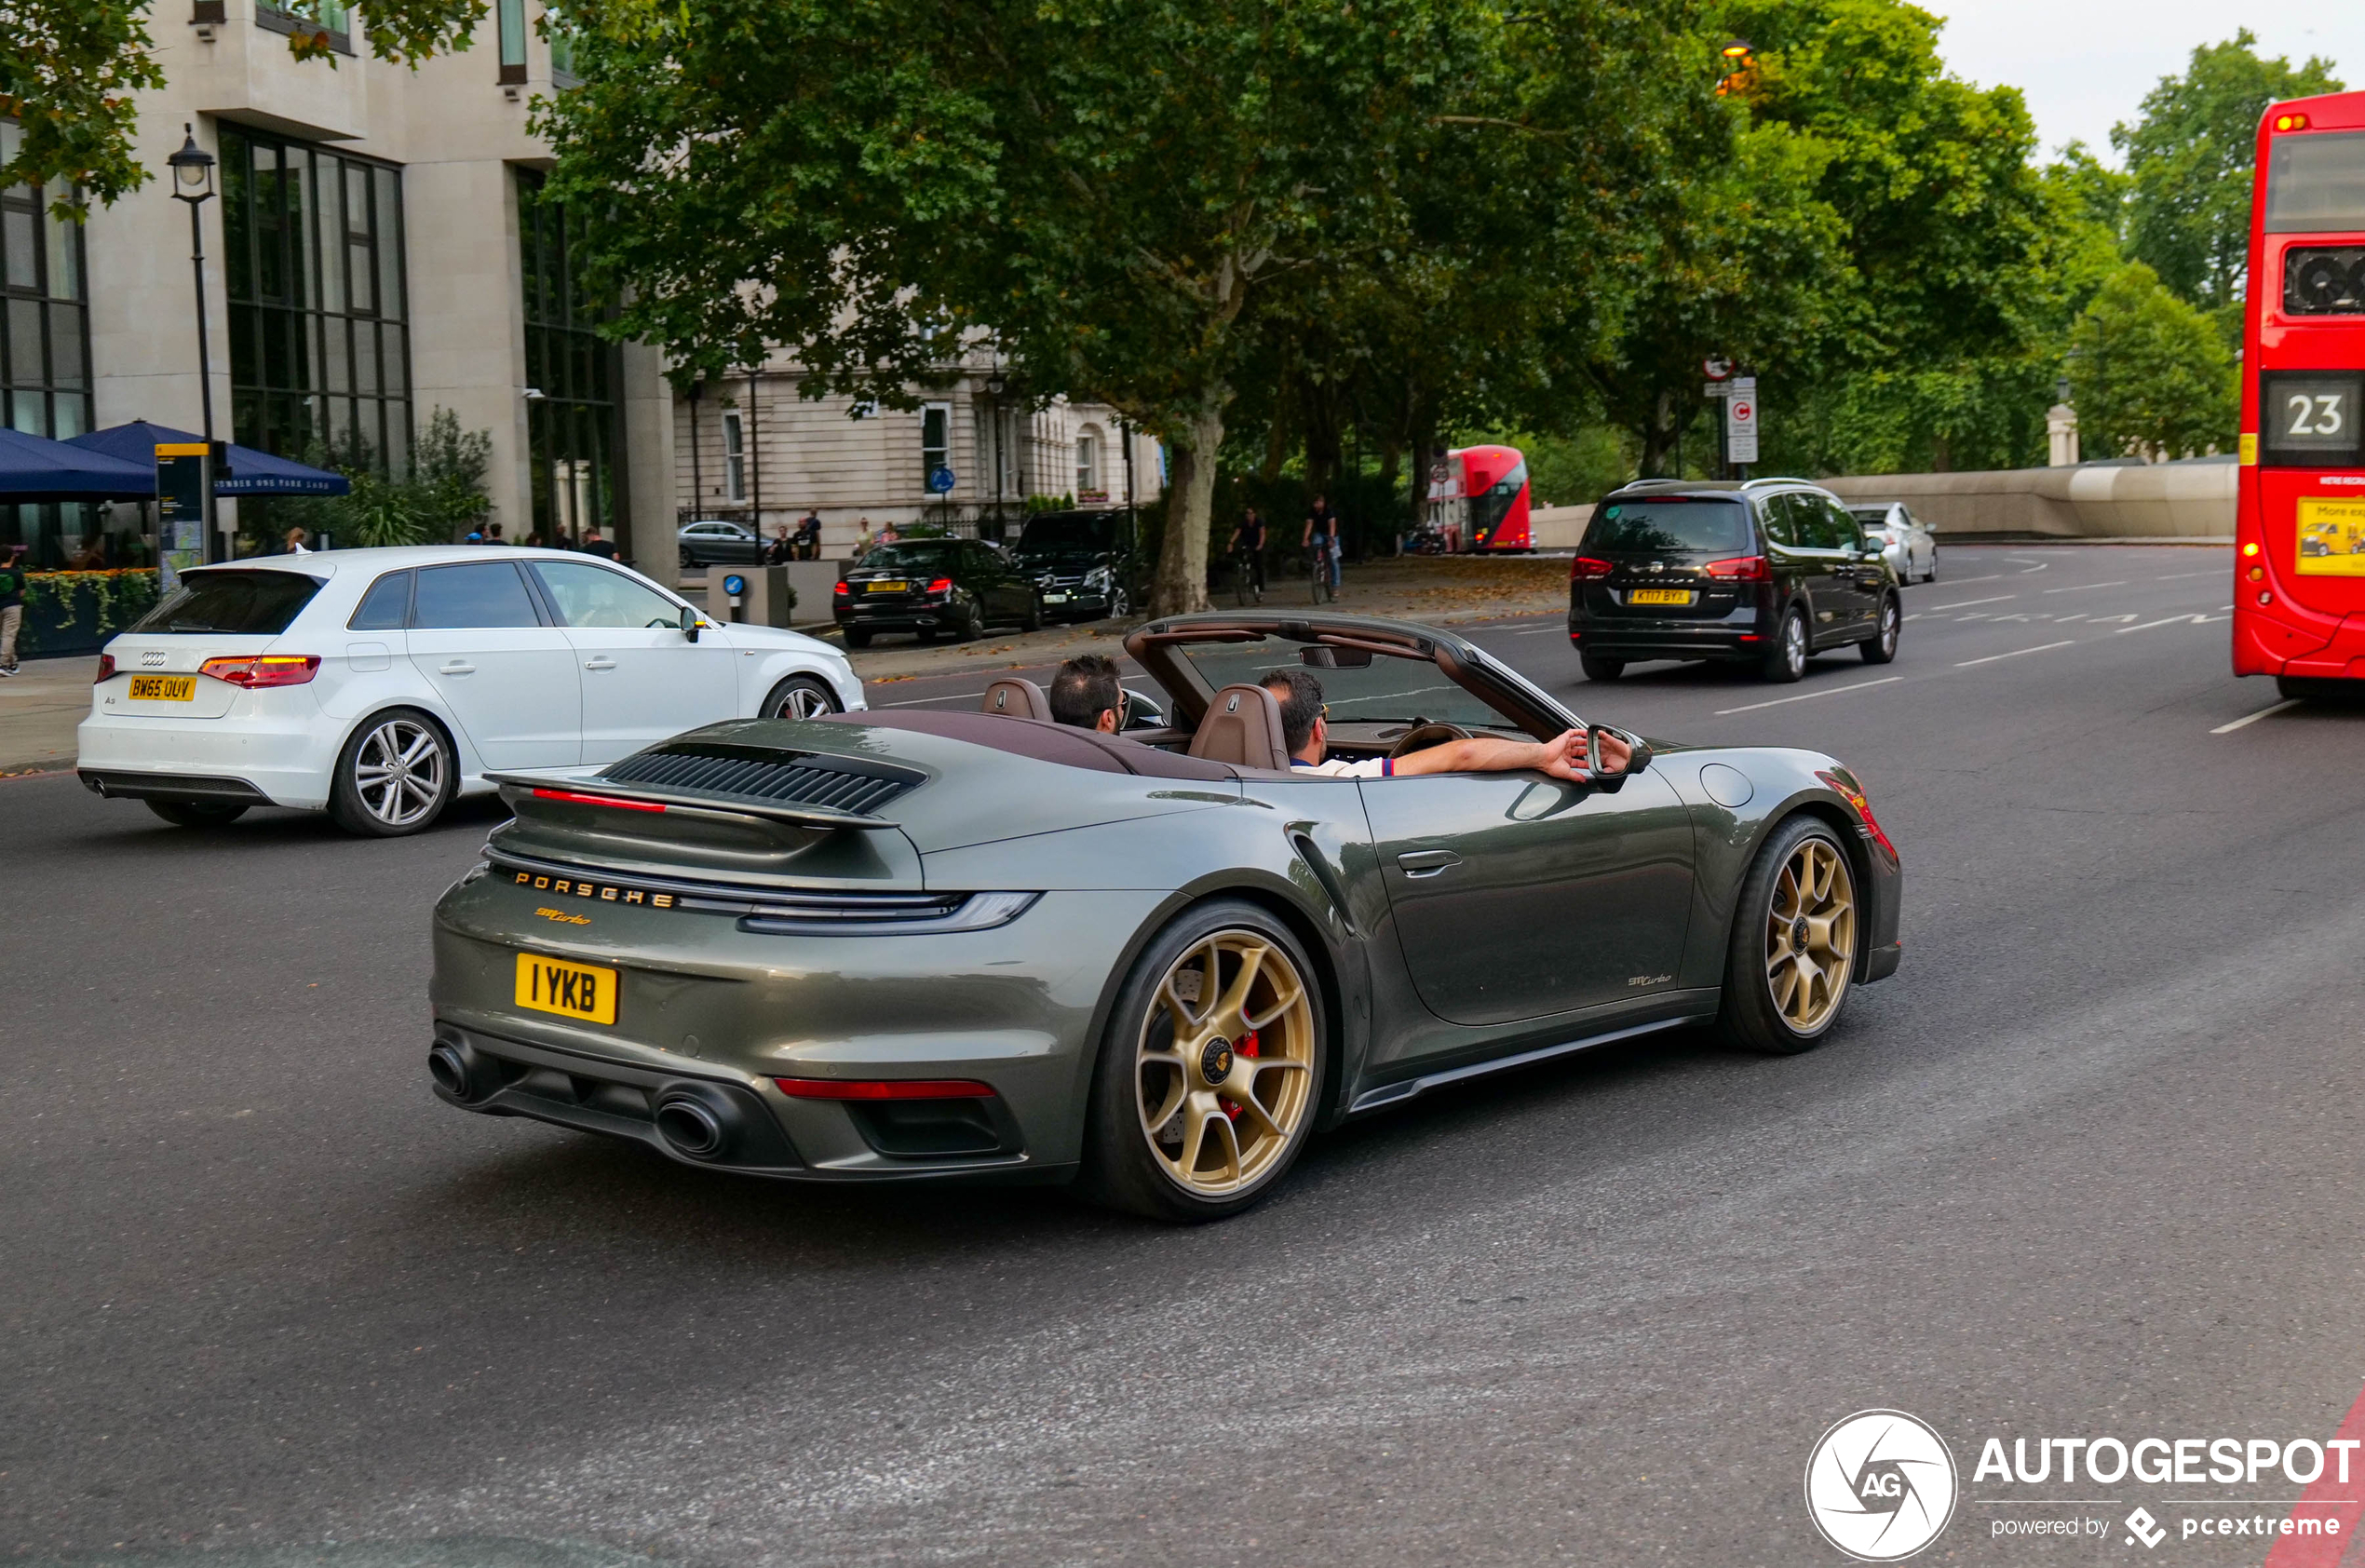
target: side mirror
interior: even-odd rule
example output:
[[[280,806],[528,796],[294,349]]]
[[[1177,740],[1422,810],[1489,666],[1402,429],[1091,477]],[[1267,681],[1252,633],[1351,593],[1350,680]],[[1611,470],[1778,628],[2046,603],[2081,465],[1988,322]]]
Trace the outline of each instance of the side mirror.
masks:
[[[679,626],[687,640],[692,642],[697,642],[700,634],[701,618],[696,610],[686,605],[681,609]]]
[[[1128,730],[1166,728],[1168,724],[1168,716],[1163,707],[1155,699],[1143,694],[1127,690],[1121,728]]]
[[[1601,789],[1614,791],[1628,778],[1645,771],[1653,759],[1653,752],[1647,742],[1632,733],[1597,724],[1587,726],[1587,771]],[[1627,755],[1621,764],[1612,765],[1605,761],[1605,738],[1620,743],[1626,748]]]

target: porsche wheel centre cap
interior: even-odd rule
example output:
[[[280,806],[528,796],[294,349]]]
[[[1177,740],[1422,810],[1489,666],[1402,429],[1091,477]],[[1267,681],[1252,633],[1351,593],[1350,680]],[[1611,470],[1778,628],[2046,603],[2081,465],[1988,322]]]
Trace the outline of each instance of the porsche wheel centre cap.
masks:
[[[1808,938],[1808,924],[1803,915],[1794,919],[1791,934],[1793,946],[1803,953],[1806,948]]]
[[[1203,1049],[1200,1063],[1203,1077],[1210,1084],[1223,1082],[1228,1076],[1233,1065],[1233,1051],[1229,1041],[1220,1036],[1208,1042]]]

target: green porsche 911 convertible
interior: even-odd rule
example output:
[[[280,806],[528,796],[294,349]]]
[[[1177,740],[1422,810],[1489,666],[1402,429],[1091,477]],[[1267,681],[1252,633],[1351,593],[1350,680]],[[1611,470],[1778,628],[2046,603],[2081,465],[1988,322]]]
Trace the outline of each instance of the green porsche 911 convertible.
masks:
[[[1232,1214],[1273,1189],[1315,1131],[1475,1075],[1659,1030],[1711,1023],[1746,1048],[1793,1053],[1828,1033],[1852,988],[1897,968],[1899,861],[1853,776],[1829,757],[1797,750],[1660,746],[1594,726],[1584,777],[1529,770],[1316,772],[1284,730],[1285,670],[1318,678],[1330,760],[1398,759],[1475,737],[1547,741],[1585,725],[1547,695],[1467,642],[1425,627],[1350,616],[1241,611],[1154,621],[1127,639],[1128,652],[1166,694],[1165,724],[1111,735],[1055,724],[1038,688],[997,681],[980,712],[895,710],[720,723],[597,769],[499,777],[514,815],[435,912],[434,1091],[453,1106],[630,1138],[694,1166],[801,1181],[1072,1180],[1103,1203],[1169,1220]]]

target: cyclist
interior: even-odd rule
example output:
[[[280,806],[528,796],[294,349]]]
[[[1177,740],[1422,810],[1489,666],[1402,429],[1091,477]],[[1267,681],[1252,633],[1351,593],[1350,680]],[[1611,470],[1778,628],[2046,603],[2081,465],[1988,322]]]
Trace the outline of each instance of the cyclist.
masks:
[[[1233,531],[1226,547],[1235,563],[1236,574],[1243,574],[1253,580],[1253,586],[1260,599],[1266,587],[1264,559],[1266,541],[1266,525],[1256,507],[1249,506]]]
[[[1305,521],[1302,545],[1313,556],[1318,575],[1326,580],[1331,595],[1335,599],[1341,577],[1341,529],[1339,517],[1330,507],[1325,496],[1318,493],[1314,497]]]

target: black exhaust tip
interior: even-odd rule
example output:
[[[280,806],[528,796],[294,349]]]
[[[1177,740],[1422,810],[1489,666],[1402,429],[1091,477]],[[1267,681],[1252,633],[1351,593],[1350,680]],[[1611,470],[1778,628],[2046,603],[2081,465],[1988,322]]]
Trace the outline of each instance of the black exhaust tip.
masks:
[[[652,1114],[655,1129],[669,1149],[686,1158],[708,1161],[724,1157],[738,1140],[741,1125],[738,1110],[722,1094],[679,1086],[666,1091],[658,1100]]]
[[[473,1104],[490,1096],[498,1087],[497,1076],[479,1054],[465,1043],[439,1041],[428,1051],[428,1069],[435,1083],[447,1093],[465,1103]]]

